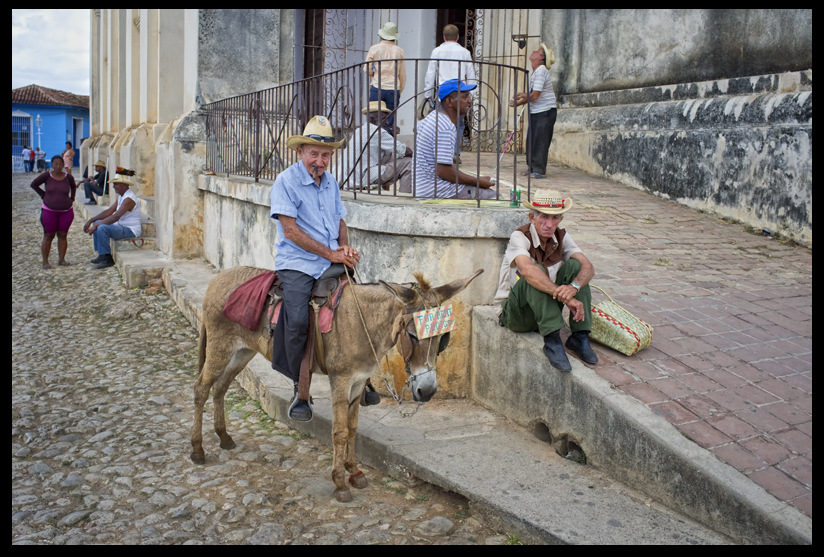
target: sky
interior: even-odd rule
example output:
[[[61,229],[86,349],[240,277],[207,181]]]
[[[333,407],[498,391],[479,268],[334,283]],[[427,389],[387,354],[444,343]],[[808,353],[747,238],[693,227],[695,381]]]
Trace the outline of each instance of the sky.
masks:
[[[12,9],[12,89],[35,84],[80,95],[90,95],[90,9],[64,10]]]

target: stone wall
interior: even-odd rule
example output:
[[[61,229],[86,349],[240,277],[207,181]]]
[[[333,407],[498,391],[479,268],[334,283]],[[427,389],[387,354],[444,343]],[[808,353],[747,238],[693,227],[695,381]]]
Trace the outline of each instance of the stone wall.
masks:
[[[812,245],[812,10],[569,10],[545,10],[542,37],[556,53],[556,62],[551,71],[560,106],[550,156],[566,164],[704,210],[785,235],[805,245]]]
[[[497,288],[499,266],[511,231],[526,221],[526,210],[449,208],[422,205],[405,199],[390,203],[355,200],[344,191],[344,205],[348,213],[345,219],[350,232],[350,242],[358,247],[363,259],[357,270],[363,282],[375,282],[379,279],[394,282],[413,282],[413,272],[421,272],[435,286],[471,275],[477,268],[485,271],[452,301],[458,316],[458,329],[451,334],[449,349],[438,358],[438,397],[469,397],[470,363],[470,310],[475,305],[491,303]],[[250,179],[200,175],[197,186],[204,193],[203,210],[203,256],[220,270],[244,264],[273,269],[276,228],[269,216],[271,182],[256,183]],[[390,355],[390,364],[397,386],[405,381],[403,360],[393,351]]]

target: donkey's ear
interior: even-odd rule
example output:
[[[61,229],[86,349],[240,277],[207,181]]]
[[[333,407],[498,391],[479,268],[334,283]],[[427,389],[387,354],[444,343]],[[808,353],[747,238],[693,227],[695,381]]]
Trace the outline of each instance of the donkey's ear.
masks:
[[[469,283],[482,273],[485,271],[481,269],[470,276],[463,279],[460,279],[436,288],[431,291],[435,293],[438,304],[440,304],[456,295],[468,286]]]
[[[416,292],[399,284],[390,283],[380,280],[381,285],[392,293],[395,298],[405,305],[413,304],[417,298]]]

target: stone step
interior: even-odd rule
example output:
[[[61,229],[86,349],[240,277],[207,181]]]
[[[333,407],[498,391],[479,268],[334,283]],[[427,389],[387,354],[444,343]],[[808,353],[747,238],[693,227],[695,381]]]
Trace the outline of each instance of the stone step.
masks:
[[[113,251],[118,252],[140,250],[153,250],[157,249],[157,241],[155,237],[140,236],[140,238],[124,239],[115,241]]]
[[[154,196],[138,196],[139,204],[141,209],[141,213],[144,213],[153,219],[155,215],[155,200]]]

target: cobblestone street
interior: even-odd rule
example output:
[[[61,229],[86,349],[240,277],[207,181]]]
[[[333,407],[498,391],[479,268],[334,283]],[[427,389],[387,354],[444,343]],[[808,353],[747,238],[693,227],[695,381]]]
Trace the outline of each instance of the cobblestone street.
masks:
[[[353,503],[341,504],[332,499],[331,449],[269,418],[237,384],[227,394],[228,427],[239,447],[232,451],[222,451],[211,428],[211,414],[204,417],[204,446],[209,459],[206,466],[194,466],[189,459],[193,383],[196,377],[197,333],[162,290],[153,296],[141,290],[126,290],[115,268],[97,271],[88,262],[94,255],[91,238],[82,233],[83,220],[76,217],[68,236],[68,267],[57,267],[57,241],[52,245],[52,270],[41,270],[39,200],[28,185],[34,175],[13,175],[12,384],[12,544],[223,544],[382,544],[503,543],[515,541],[486,528],[473,514],[466,499],[428,484],[408,485],[363,466],[371,487],[356,493]]]

